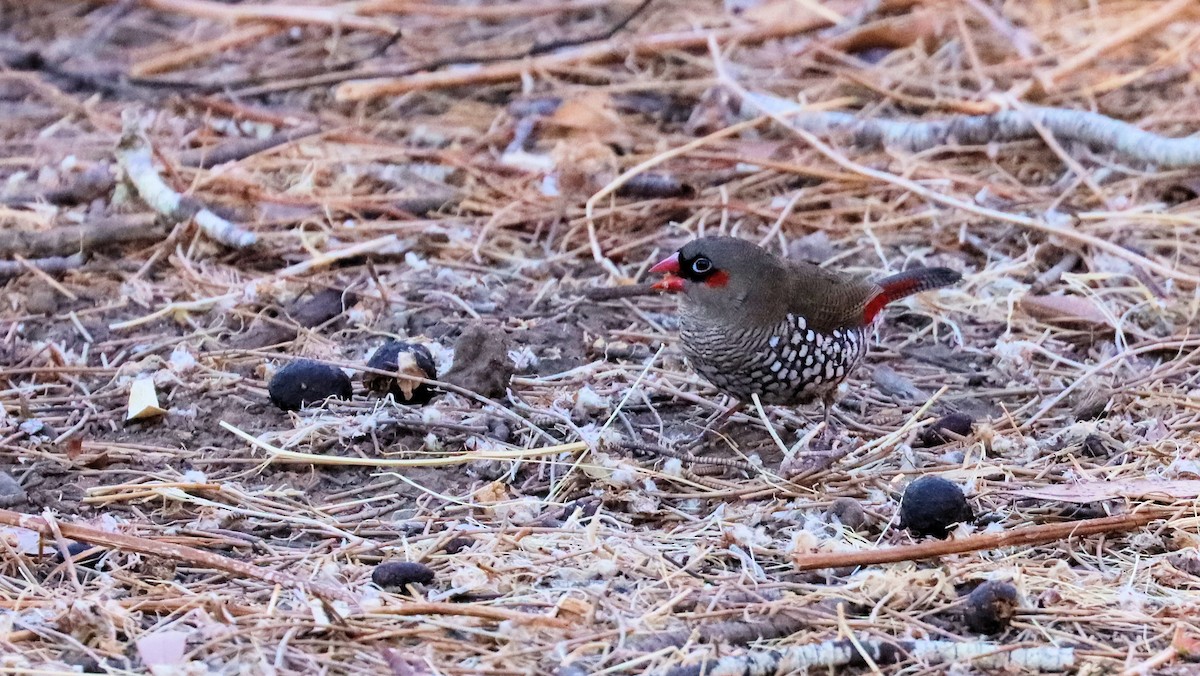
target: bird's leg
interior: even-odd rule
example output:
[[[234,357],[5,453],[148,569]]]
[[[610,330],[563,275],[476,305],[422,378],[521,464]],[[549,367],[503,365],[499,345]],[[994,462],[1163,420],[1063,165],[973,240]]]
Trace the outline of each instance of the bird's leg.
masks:
[[[743,408],[744,403],[740,401],[735,401],[733,405],[708,419],[704,428],[698,437],[693,443],[699,445],[723,429],[734,414]]]
[[[824,407],[824,430],[822,436],[827,438],[832,436],[832,428],[830,423],[832,410],[835,400],[836,389],[830,389],[823,394],[822,399]]]

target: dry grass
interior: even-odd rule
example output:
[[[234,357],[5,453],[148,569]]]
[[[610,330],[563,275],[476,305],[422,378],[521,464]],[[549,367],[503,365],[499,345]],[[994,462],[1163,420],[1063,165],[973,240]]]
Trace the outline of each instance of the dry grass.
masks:
[[[991,2],[987,0],[763,2],[735,18],[717,2],[328,3],[151,2],[0,4],[1,274],[0,462],[28,494],[1,517],[0,669],[49,674],[84,665],[121,673],[646,673],[720,656],[852,638],[855,649],[885,640],[975,641],[957,616],[961,591],[982,579],[1011,579],[1023,601],[1010,629],[988,639],[1005,648],[1073,648],[1076,673],[1192,673],[1200,583],[1200,382],[1200,202],[1194,169],[1161,169],[1053,137],[911,152],[862,148],[737,109],[718,76],[751,91],[868,118],[928,120],[1022,104],[1094,111],[1173,138],[1200,130],[1196,61],[1200,16],[1191,2]],[[589,301],[585,289],[638,282],[657,257],[700,232],[730,232],[858,273],[877,275],[920,263],[960,269],[964,283],[889,309],[868,364],[857,371],[837,412],[836,461],[784,455],[753,408],[709,449],[681,448],[723,401],[680,363],[671,300],[641,295]],[[286,360],[303,356],[361,371],[371,350],[390,334],[429,341],[445,372],[457,334],[472,321],[508,335],[518,372],[499,398],[453,390],[418,408],[357,396],[289,415],[268,404],[265,383]],[[116,152],[125,117],[147,134],[166,185],[258,238],[246,249],[218,244],[191,223],[155,223],[119,175]],[[936,557],[897,526],[899,498],[909,480],[931,472],[962,485],[981,520],[953,534],[959,550]],[[767,423],[788,451],[810,447],[820,411],[766,409]],[[385,592],[370,581],[380,561],[423,561],[437,574],[432,584]],[[165,417],[126,423],[125,402],[135,376],[153,377]],[[933,419],[956,410],[977,420],[971,435],[936,447],[918,443]],[[866,510],[865,525],[848,529],[827,513],[835,498],[852,498]],[[939,674],[945,666],[916,658],[850,670]],[[322,314],[303,303],[329,289],[346,303]],[[72,560],[58,554],[74,540],[103,545]]]

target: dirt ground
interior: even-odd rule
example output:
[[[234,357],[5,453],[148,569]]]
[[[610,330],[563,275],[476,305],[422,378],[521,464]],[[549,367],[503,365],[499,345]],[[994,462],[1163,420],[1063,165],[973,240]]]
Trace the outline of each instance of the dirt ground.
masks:
[[[497,674],[799,673],[800,650],[822,645],[845,656],[809,660],[814,672],[1192,674],[1199,649],[1200,370],[1200,202],[1195,165],[1148,161],[1039,129],[1026,138],[908,150],[801,131],[740,105],[722,71],[747,90],[867,120],[939,120],[1029,106],[1091,112],[1177,140],[1198,131],[1200,13],[1188,3],[921,1],[348,3],[127,1],[0,5],[0,544],[0,665],[6,673]],[[958,270],[963,282],[891,305],[878,325],[866,362],[845,385],[826,435],[819,406],[742,411],[718,439],[694,443],[705,421],[728,403],[682,361],[675,299],[644,291],[649,266],[695,236],[719,231],[765,242],[772,251],[873,278],[922,264]],[[407,405],[363,385],[369,357],[390,339],[425,344],[436,365],[429,402]],[[959,485],[973,514],[945,540],[920,536],[899,523],[905,486],[926,475]],[[298,358],[329,364],[351,377],[353,396],[285,412],[268,395],[270,379]],[[1011,584],[1015,604],[996,627],[976,625],[979,585]],[[128,420],[133,383],[149,378],[161,412]],[[421,564],[411,585],[385,584],[380,572],[401,561]],[[165,208],[145,191],[152,179],[184,200]],[[964,658],[962,647],[982,640],[993,656]]]

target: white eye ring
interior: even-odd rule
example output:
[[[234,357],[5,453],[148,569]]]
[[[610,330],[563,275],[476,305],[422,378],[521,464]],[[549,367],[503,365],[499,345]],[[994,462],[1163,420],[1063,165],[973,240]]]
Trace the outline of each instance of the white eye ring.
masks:
[[[708,272],[713,268],[711,261],[706,258],[702,257],[696,259],[691,266],[693,271],[698,274],[703,274]]]

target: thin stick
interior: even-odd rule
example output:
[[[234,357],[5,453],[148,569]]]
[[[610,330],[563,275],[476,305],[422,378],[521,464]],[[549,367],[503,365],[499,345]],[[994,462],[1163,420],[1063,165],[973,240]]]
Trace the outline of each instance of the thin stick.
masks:
[[[179,163],[184,166],[200,168],[209,168],[230,162],[240,160],[318,133],[322,130],[319,126],[314,124],[281,131],[264,139],[238,139],[224,143],[216,147],[187,151],[179,155]]]
[[[345,258],[353,257],[367,253],[386,253],[401,242],[396,234],[390,234],[378,238],[333,251],[323,253],[308,260],[277,271],[274,275],[279,278],[297,276],[317,267],[321,267]]]
[[[136,63],[130,69],[130,74],[135,77],[143,77],[171,71],[220,52],[268,37],[284,30],[284,26],[277,24],[261,24],[250,26],[224,34],[212,40],[190,45],[181,49],[175,48],[168,52]]]
[[[0,260],[0,279],[15,276],[27,271],[34,270],[44,273],[60,273],[73,269],[81,267],[85,260],[83,254],[75,254],[68,257],[51,257],[35,259],[21,259],[14,261],[6,261]]]
[[[194,221],[207,236],[221,243],[234,248],[245,248],[257,243],[257,236],[240,225],[219,216],[193,198],[182,195],[170,187],[154,167],[150,142],[145,136],[138,122],[137,114],[128,110],[124,116],[124,129],[117,150],[118,159],[128,181],[132,184],[143,201],[155,211],[175,222]]]
[[[1168,515],[1163,510],[1148,510],[1122,515],[1063,523],[1045,524],[1017,529],[1003,533],[985,533],[954,540],[938,540],[902,546],[873,550],[796,555],[793,560],[796,569],[802,571],[837,568],[850,568],[880,564],[922,560],[955,554],[1008,547],[1038,545],[1069,538],[1121,532],[1135,529]]]
[[[502,621],[513,621],[551,627],[563,628],[570,625],[566,620],[543,615],[537,615],[476,604],[425,602],[406,602],[401,605],[379,608],[372,611],[371,615],[400,616],[433,615],[465,616]]]
[[[1181,350],[1195,346],[1200,342],[1200,338],[1157,341],[1128,350],[1119,353],[1074,378],[1070,384],[1044,403],[1038,411],[1031,416],[1021,425],[1021,429],[1030,429],[1033,424],[1062,401],[1077,388],[1093,376],[1121,361],[1146,352],[1173,349]]]
[[[256,438],[225,421],[220,421],[220,426],[253,446],[260,448],[271,454],[269,462],[296,463],[319,465],[365,466],[374,467],[428,467],[451,466],[486,460],[511,461],[585,451],[588,447],[585,441],[531,449],[501,450],[475,452],[452,455],[405,459],[391,458],[348,457],[304,453],[283,449]]]
[[[334,91],[337,101],[361,101],[415,91],[450,88],[466,85],[493,83],[519,80],[527,72],[556,71],[571,67],[625,58],[630,55],[658,54],[669,51],[703,48],[712,31],[688,31],[653,35],[639,39],[632,43],[608,42],[558,53],[497,63],[474,69],[420,73],[398,78],[379,78],[345,82]],[[795,19],[749,28],[726,29],[715,33],[721,41],[735,41],[743,45],[754,44],[810,31],[830,25],[827,16],[807,15]]]
[[[599,244],[594,219],[595,206],[598,201],[612,194],[634,177],[668,160],[704,146],[716,140],[737,134],[744,130],[755,127],[767,118],[757,118],[735,124],[675,148],[654,156],[625,171],[589,198],[585,204],[585,213],[592,255],[594,260],[605,267],[616,276],[620,275],[611,261],[605,256]]]
[[[71,300],[78,300],[78,296],[64,286],[52,277],[35,263],[19,255],[14,254],[14,259],[60,294]]]
[[[294,24],[316,25],[337,28],[382,32],[391,35],[396,33],[397,27],[386,21],[356,15],[345,8],[353,8],[352,4],[341,4],[328,8],[309,6],[265,5],[257,3],[231,5],[205,0],[142,0],[144,5],[158,10],[229,22],[258,21],[266,20]]]
[[[354,606],[358,605],[357,598],[345,590],[323,583],[306,580],[286,572],[251,565],[242,561],[181,545],[163,542],[126,534],[108,532],[87,526],[57,522],[57,530],[65,537],[87,543],[133,552],[154,555],[288,587],[297,587],[312,595],[328,599],[342,600]],[[0,509],[0,524],[32,530],[48,537],[55,537],[55,527],[42,517]]]
[[[725,73],[713,44],[714,54],[721,81],[737,94],[803,140],[828,159],[849,170],[904,189],[931,201],[989,218],[1083,243],[1104,251],[1136,265],[1151,269],[1165,276],[1200,287],[1200,277],[1182,272],[1135,253],[1114,242],[1034,218],[1007,213],[974,204],[933,191],[914,181],[883,171],[872,169],[853,161],[836,151],[809,131],[783,119],[781,110],[770,103],[761,103],[769,98],[774,103],[781,102],[791,107],[791,113],[803,113],[797,105],[772,97],[751,94]],[[1196,161],[1200,164],[1200,142],[1196,142]],[[1177,139],[1184,142],[1190,139]]]
[[[1108,36],[1102,36],[1087,48],[1044,74],[1035,74],[1037,84],[1043,93],[1050,93],[1055,90],[1059,81],[1073,74],[1105,54],[1126,44],[1171,22],[1188,10],[1197,7],[1195,0],[1171,0]]]

